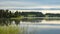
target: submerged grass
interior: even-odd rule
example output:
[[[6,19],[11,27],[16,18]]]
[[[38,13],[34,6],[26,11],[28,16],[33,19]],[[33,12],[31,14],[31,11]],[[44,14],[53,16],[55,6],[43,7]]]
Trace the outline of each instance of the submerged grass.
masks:
[[[16,26],[8,25],[10,26],[0,26],[0,34],[22,34],[22,31],[19,30],[21,29]]]

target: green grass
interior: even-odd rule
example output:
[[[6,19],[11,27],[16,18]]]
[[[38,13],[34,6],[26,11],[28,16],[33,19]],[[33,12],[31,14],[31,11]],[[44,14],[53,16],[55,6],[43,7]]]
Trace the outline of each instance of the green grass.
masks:
[[[25,17],[23,16],[18,16],[20,17],[17,17],[13,18],[15,17],[9,19],[23,19]]]
[[[22,34],[22,30],[20,30],[20,28],[16,26],[8,25],[10,26],[0,26],[0,34]]]

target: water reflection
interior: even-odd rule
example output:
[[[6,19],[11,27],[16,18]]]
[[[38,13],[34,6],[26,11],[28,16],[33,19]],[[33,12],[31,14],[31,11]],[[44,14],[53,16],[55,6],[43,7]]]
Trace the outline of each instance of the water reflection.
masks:
[[[6,25],[8,26],[8,23],[10,25],[12,21],[7,19],[0,19],[0,25],[3,25],[1,26]]]
[[[0,19],[0,25],[7,25],[7,26],[12,24],[15,23],[17,25],[21,23],[22,22],[26,22],[27,23],[28,22],[33,23],[37,23],[42,21],[43,19],[42,18],[38,19],[29,19],[26,18],[22,19]]]
[[[29,34],[60,34],[60,26],[53,26],[45,25],[35,26],[31,25],[33,26],[29,26],[28,31]]]
[[[22,21],[33,22],[40,22],[44,19],[42,18],[29,18],[31,19],[27,18],[23,18],[25,19],[22,19]]]
[[[6,25],[8,25],[6,26],[13,24],[17,25],[26,24],[31,25],[31,24],[35,25],[33,24],[38,25],[45,25],[43,24],[48,25],[46,24],[50,25],[48,24],[52,25],[56,24],[60,24],[60,20],[45,20],[42,18],[35,18],[33,19],[29,18],[31,19],[25,18],[23,19],[0,19],[0,25],[3,25],[1,26]]]
[[[6,19],[0,19],[0,24],[1,26],[6,25],[6,26],[10,25],[14,23],[17,25],[20,23],[20,20],[16,20]],[[14,22],[13,23],[13,21],[14,21]]]
[[[14,24],[19,26],[24,32],[23,34],[60,34],[60,20],[45,20],[42,18],[38,18],[34,19],[36,18],[32,19],[31,18],[29,19],[26,18],[22,19],[0,19],[0,25],[2,26],[6,25],[7,26],[12,24],[13,25]]]
[[[20,20],[14,20],[16,25],[20,24]]]

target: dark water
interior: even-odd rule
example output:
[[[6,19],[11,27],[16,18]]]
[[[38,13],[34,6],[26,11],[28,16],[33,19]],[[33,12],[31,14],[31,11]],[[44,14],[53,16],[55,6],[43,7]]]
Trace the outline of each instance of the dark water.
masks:
[[[0,19],[0,26],[2,26],[6,25],[7,26],[12,24],[13,25],[17,25],[21,28],[23,29],[24,33],[22,34],[60,34],[60,20],[45,20],[42,18],[32,19],[28,19],[24,18],[26,19]]]

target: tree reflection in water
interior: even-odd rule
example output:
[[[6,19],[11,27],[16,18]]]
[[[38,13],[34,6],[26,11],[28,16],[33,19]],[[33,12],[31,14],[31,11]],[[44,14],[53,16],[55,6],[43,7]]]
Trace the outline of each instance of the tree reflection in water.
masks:
[[[0,25],[2,26],[7,25],[5,26],[11,25],[13,21],[14,21],[17,26],[20,22],[20,20],[16,20],[6,19],[0,19]]]
[[[33,18],[27,19],[29,18],[25,18],[21,20],[24,22],[28,22],[35,23],[41,22],[44,18]]]
[[[8,19],[0,19],[0,25],[4,26],[2,25],[7,25],[7,26],[11,24],[12,21]]]
[[[25,18],[23,19],[0,19],[0,25],[2,26],[6,25],[7,26],[12,24],[14,20],[15,25],[21,24],[20,23],[20,21],[25,22],[37,23],[42,21],[44,19],[42,18],[38,18],[34,19],[36,18],[32,19]]]

